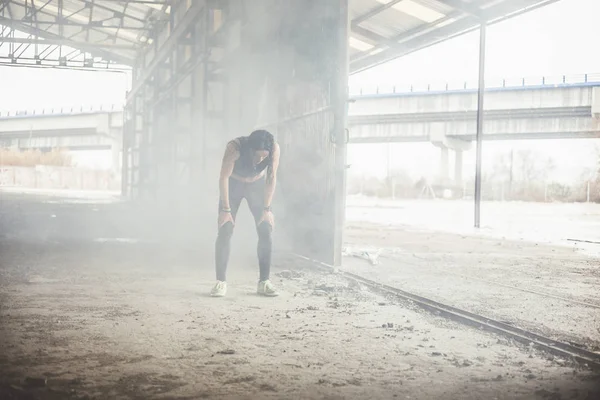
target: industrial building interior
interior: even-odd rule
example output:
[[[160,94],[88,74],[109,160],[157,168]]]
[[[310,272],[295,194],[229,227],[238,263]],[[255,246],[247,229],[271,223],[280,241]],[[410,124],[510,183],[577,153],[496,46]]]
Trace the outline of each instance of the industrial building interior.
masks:
[[[477,106],[470,117],[474,131],[467,141],[446,135],[429,135],[432,144],[457,153],[472,142],[478,153],[473,199],[463,215],[480,228],[482,193],[481,161],[486,93],[483,86],[486,27],[555,3],[547,0],[0,0],[0,45],[9,51],[0,64],[36,67],[125,71],[132,79],[118,123],[123,133],[108,144],[120,172],[119,200],[56,197],[0,191],[0,398],[5,399],[276,399],[599,399],[600,395],[599,257],[578,251],[598,244],[580,239],[570,247],[465,234],[457,235],[396,228],[383,213],[380,225],[347,221],[347,149],[361,122],[348,111],[362,102],[348,93],[349,76],[470,32],[480,32],[479,83],[469,95]],[[273,206],[275,218],[272,278],[282,293],[275,299],[256,297],[256,230],[249,212],[241,212],[235,228],[228,295],[221,300],[207,296],[213,282],[220,172],[224,149],[230,140],[260,129],[273,133],[282,151]],[[573,107],[585,124],[572,137],[591,139],[599,136],[600,86],[587,76],[578,91],[588,91],[593,105]],[[349,249],[367,244],[382,248],[404,247],[402,252],[385,256],[362,251],[349,257]],[[553,216],[534,206],[530,214],[549,224]],[[597,236],[596,226],[589,222],[588,231]]]

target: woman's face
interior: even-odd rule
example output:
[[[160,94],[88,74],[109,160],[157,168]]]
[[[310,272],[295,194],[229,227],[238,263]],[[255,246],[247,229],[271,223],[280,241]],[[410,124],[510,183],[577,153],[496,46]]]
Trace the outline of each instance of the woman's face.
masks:
[[[267,158],[269,154],[269,151],[267,150],[258,150],[254,152],[253,162],[258,163],[262,162],[265,158]]]

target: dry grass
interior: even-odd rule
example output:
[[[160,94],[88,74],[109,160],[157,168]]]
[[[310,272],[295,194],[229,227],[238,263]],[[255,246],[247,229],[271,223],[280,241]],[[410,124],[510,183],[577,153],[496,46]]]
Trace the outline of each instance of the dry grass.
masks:
[[[20,151],[0,148],[0,166],[15,166],[30,167],[38,165],[57,166],[72,166],[72,160],[70,155],[66,151],[59,149],[54,149],[48,152],[42,152],[38,150],[32,150]]]

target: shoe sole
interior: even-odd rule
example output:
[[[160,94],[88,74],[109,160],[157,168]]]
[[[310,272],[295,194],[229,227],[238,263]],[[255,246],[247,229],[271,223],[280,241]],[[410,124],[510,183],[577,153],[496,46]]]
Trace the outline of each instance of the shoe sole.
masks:
[[[257,294],[260,296],[269,297],[276,297],[280,295],[278,293],[272,294],[270,294],[258,292]]]
[[[210,293],[210,297],[225,297],[225,294],[214,294]]]

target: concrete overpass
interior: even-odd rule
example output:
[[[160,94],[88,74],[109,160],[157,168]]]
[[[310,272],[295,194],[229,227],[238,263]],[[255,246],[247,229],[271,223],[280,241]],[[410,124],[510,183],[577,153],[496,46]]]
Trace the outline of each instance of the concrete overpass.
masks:
[[[113,154],[113,166],[114,170],[119,170],[122,144],[123,114],[122,110],[115,106],[86,108],[80,107],[21,111],[17,112],[0,112],[0,146],[24,150],[29,149],[36,149],[46,151],[56,147],[73,151],[90,150],[111,150]]]
[[[459,87],[425,85],[421,88],[409,87],[381,89],[368,93],[361,91],[353,96],[349,107],[350,143],[431,142],[441,147],[463,148],[476,138],[477,90],[465,84]],[[575,76],[564,76],[556,78],[522,79],[512,82],[504,80],[486,84],[484,135],[484,140],[510,140],[564,138],[589,138],[600,137],[600,73]]]
[[[455,151],[455,179],[459,184],[462,179],[462,155],[464,150],[469,150],[476,137],[477,97],[477,88],[465,83],[456,87],[448,84],[379,88],[368,92],[361,90],[352,94],[349,109],[350,143],[430,142],[441,149],[441,168],[440,175],[445,182],[449,178],[449,150]],[[581,138],[600,138],[600,74],[585,74],[581,75],[506,81],[486,82],[483,140],[507,140]]]

